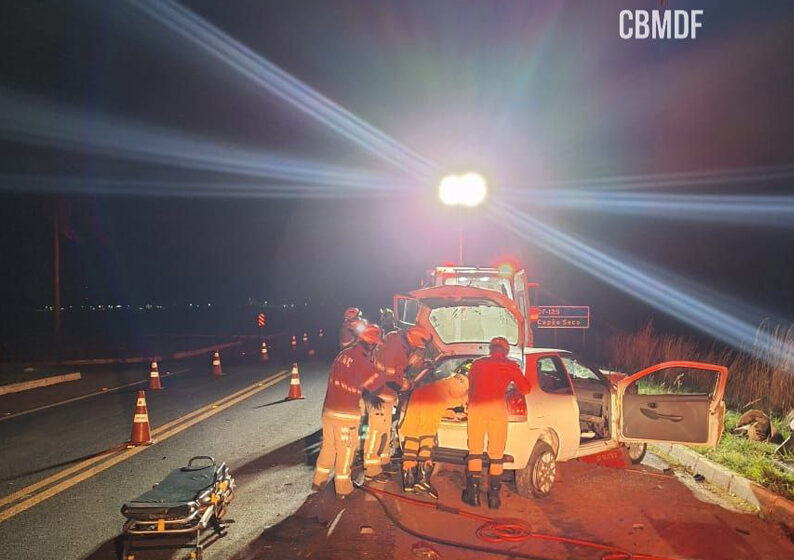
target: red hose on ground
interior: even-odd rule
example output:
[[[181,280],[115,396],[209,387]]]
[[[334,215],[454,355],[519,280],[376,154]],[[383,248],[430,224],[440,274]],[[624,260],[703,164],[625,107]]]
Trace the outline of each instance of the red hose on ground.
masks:
[[[471,519],[485,522],[475,532],[476,536],[483,541],[491,543],[510,542],[522,542],[531,539],[545,540],[603,551],[601,560],[675,560],[675,559],[639,553],[631,553],[617,547],[580,539],[532,532],[531,527],[522,520],[510,519],[499,519],[454,508],[435,502],[428,502],[377,488],[361,485],[361,489],[374,495],[380,494],[420,507],[429,508]],[[493,551],[493,553],[505,554],[505,551]],[[384,504],[378,500],[384,508]]]

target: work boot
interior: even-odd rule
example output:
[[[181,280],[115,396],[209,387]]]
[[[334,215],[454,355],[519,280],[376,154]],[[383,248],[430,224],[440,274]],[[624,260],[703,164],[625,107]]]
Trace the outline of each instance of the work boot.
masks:
[[[415,491],[426,493],[434,499],[438,499],[439,495],[437,491],[430,482],[430,478],[434,467],[433,463],[429,461],[423,461],[418,468],[418,477],[414,486]]]
[[[490,477],[489,485],[489,489],[487,493],[487,500],[489,509],[499,509],[501,504],[500,495],[499,495],[501,487],[502,482],[500,477]]]
[[[462,501],[467,504],[476,507],[480,505],[480,485],[481,475],[478,473],[467,473],[466,486],[462,493]]]
[[[365,476],[366,482],[372,482],[380,484],[384,484],[390,482],[391,477],[387,472],[382,472],[378,474],[371,476]]]
[[[416,480],[416,473],[417,467],[413,467],[409,468],[402,468],[402,487],[404,492],[413,492],[414,487]]]

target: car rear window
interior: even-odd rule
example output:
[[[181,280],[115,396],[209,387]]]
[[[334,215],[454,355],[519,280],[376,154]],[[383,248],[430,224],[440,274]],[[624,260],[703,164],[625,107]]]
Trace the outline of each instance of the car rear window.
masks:
[[[488,342],[493,338],[499,336],[505,337],[512,344],[518,344],[518,325],[514,317],[507,309],[492,304],[488,305],[437,307],[430,312],[429,320],[443,343],[477,343]]]

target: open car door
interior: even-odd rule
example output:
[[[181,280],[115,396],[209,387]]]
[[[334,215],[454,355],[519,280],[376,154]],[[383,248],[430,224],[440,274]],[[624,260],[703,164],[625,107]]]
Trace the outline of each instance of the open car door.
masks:
[[[401,329],[405,329],[416,325],[418,313],[421,305],[417,299],[407,295],[399,294],[394,295],[394,317],[396,326]]]
[[[619,381],[617,385],[617,404],[620,412],[618,438],[620,442],[649,442],[680,443],[713,447],[717,445],[722,434],[725,410],[723,399],[728,373],[726,367],[707,363],[683,361],[671,361],[655,365]],[[700,381],[692,386],[682,382],[683,376],[692,373]]]

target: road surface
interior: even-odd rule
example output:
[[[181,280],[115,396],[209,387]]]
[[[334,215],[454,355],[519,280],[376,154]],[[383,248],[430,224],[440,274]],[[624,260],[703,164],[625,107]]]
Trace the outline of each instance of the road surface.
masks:
[[[263,363],[253,351],[242,357],[239,350],[223,358],[225,377],[211,377],[207,359],[180,362],[174,370],[189,370],[163,379],[164,391],[147,391],[147,405],[156,443],[149,447],[94,456],[129,439],[138,385],[0,421],[0,559],[116,559],[116,541],[123,519],[119,511],[122,503],[142,493],[173,469],[184,465],[192,455],[212,455],[228,463],[240,487],[228,517],[235,520],[229,535],[211,547],[216,558],[226,558],[266,528],[295,511],[309,494],[311,469],[305,458],[317,447],[320,412],[327,376],[327,362],[307,357],[308,346],[299,345],[298,349],[273,348],[271,361]],[[284,402],[289,387],[288,370],[293,359],[299,361],[304,400]],[[52,487],[64,487],[62,491],[39,501]],[[149,553],[145,558],[171,558],[168,553]],[[239,401],[229,405],[222,400],[236,394]],[[189,414],[203,408],[205,412],[194,418]],[[108,461],[119,461],[100,471]],[[34,485],[28,497],[24,489]]]
[[[338,502],[330,487],[314,495],[310,490],[311,469],[320,443],[320,415],[328,368],[328,356],[309,358],[307,346],[274,348],[271,362],[261,363],[251,347],[222,355],[226,376],[213,379],[206,359],[183,361],[168,368],[181,373],[163,378],[164,391],[146,393],[156,442],[153,446],[95,455],[128,440],[138,386],[126,387],[0,421],[0,559],[115,559],[121,523],[120,506],[187,461],[191,455],[209,454],[229,463],[239,487],[227,517],[234,520],[227,536],[208,546],[204,557],[222,559],[308,558],[334,560],[375,557],[379,560],[433,558],[430,548],[442,559],[501,558],[430,542],[438,536],[471,545],[486,545],[545,559],[600,559],[603,551],[533,539],[508,545],[483,543],[474,533],[481,523],[432,509],[426,510],[385,496],[384,504],[408,529],[427,533],[427,539],[408,534],[394,525],[374,498],[358,491],[350,499]],[[649,465],[630,470],[619,470],[574,462],[561,466],[562,479],[546,500],[525,500],[504,487],[505,505],[499,516],[521,518],[537,533],[577,538],[668,558],[743,559],[779,560],[794,558],[791,536],[686,478],[663,472],[651,456]],[[446,467],[434,477],[444,505],[460,508],[461,468]],[[294,359],[299,362],[304,400],[284,402],[289,383],[285,372]],[[184,557],[184,553],[151,552],[138,554],[138,560]],[[399,494],[396,481],[384,488]],[[30,395],[28,404],[44,402]]]

